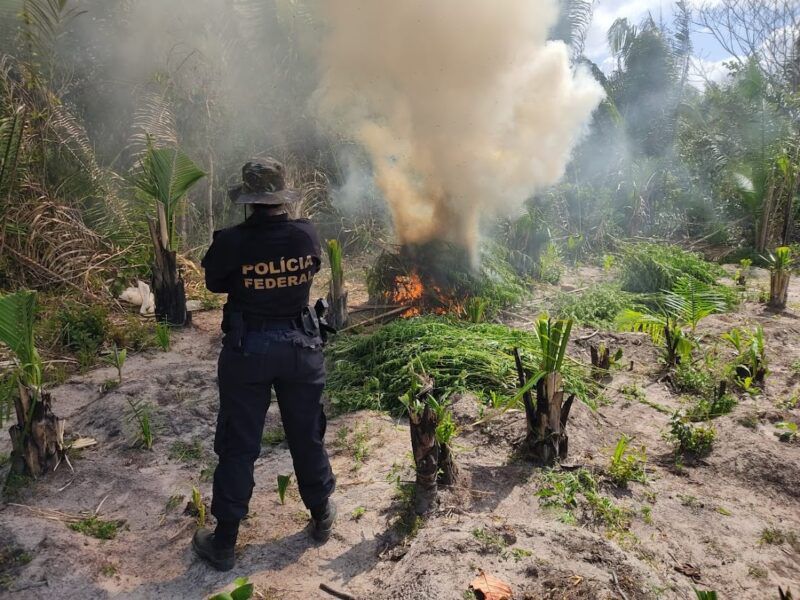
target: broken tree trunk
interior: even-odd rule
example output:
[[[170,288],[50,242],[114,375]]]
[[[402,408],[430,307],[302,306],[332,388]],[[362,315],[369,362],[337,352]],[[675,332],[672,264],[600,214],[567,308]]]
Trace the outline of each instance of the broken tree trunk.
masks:
[[[183,326],[189,324],[191,315],[187,312],[184,282],[178,270],[176,252],[169,248],[169,235],[163,206],[158,202],[158,223],[151,219],[147,219],[154,250],[154,262],[152,266],[152,286],[155,299],[155,315],[157,320],[173,326]]]
[[[621,349],[612,355],[610,350],[603,342],[598,346],[590,345],[591,365],[592,363],[591,375],[594,380],[599,381],[610,381],[612,377],[610,369],[612,364],[619,360],[622,356]]]
[[[565,430],[571,407],[575,397],[571,394],[565,402],[561,375],[557,373],[548,373],[541,377],[536,386],[537,396],[535,406],[530,392],[526,392],[523,397],[526,412],[527,432],[525,443],[526,450],[537,465],[552,466],[568,455],[568,437]],[[520,385],[523,389],[527,383],[527,376],[523,368],[518,349],[514,348],[514,354]]]
[[[770,279],[770,297],[769,306],[776,309],[782,310],[786,308],[789,284],[790,280],[790,273],[788,269],[773,270]]]
[[[447,486],[452,486],[457,484],[459,471],[449,444],[442,444],[439,446],[438,469],[438,483]]]
[[[423,409],[419,411],[409,411],[410,430],[412,449],[416,471],[415,500],[415,512],[420,515],[425,514],[432,508],[435,502],[437,493],[437,478],[439,467],[439,446],[436,440],[436,431],[438,420],[435,412],[425,400],[433,388],[433,382],[430,378],[423,380],[423,387],[417,391],[416,400],[423,400]]]
[[[66,422],[53,414],[50,394],[42,392],[37,402],[33,390],[19,384],[19,395],[15,400],[17,424],[11,427],[9,431],[13,446],[11,466],[13,472],[38,477],[43,473],[54,469],[65,456],[63,437]]]

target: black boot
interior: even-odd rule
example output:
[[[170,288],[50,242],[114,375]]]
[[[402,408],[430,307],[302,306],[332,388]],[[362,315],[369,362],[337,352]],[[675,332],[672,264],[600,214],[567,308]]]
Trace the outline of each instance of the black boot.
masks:
[[[235,561],[234,546],[226,547],[220,547],[218,541],[215,545],[215,534],[208,529],[202,528],[195,532],[192,542],[192,546],[197,555],[215,569],[221,571],[229,571],[234,567]]]
[[[337,515],[337,509],[334,501],[328,500],[326,504],[321,509],[312,509],[312,527],[311,534],[314,540],[325,543],[329,538]]]

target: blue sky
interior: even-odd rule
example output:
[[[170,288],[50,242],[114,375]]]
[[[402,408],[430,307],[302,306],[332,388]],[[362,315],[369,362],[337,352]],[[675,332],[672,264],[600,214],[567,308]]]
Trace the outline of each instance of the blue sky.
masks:
[[[585,53],[589,59],[596,63],[606,72],[610,72],[614,66],[614,61],[610,57],[606,40],[607,30],[617,18],[624,17],[634,24],[639,24],[649,12],[655,19],[672,25],[674,2],[663,0],[596,0],[594,10],[594,18],[586,40]],[[728,59],[728,55],[709,34],[696,31],[693,35],[693,43],[695,60],[692,82],[699,87],[703,86],[702,70],[711,80],[720,81],[726,73],[722,65],[723,61]]]

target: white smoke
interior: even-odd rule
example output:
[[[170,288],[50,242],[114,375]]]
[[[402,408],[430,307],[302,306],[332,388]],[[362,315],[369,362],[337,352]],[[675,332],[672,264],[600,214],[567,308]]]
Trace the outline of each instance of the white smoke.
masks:
[[[546,40],[557,17],[557,4],[551,0],[338,0],[324,4],[324,20],[328,29],[321,53],[323,80],[314,100],[321,117],[333,129],[362,143],[370,155],[377,183],[389,204],[399,243],[418,243],[442,238],[475,250],[480,217],[515,210],[534,192],[560,180],[572,149],[603,96],[602,88],[583,70],[572,71],[565,44]]]

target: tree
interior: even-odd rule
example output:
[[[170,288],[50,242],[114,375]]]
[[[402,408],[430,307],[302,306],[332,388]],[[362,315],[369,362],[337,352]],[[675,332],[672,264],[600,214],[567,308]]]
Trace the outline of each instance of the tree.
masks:
[[[154,262],[152,268],[152,281],[156,304],[155,312],[157,320],[176,326],[186,325],[188,318],[184,284],[177,267],[177,250],[176,219],[178,207],[192,186],[206,175],[191,159],[178,148],[155,148],[149,141],[147,150],[140,162],[139,172],[134,176],[134,184],[138,191],[155,205],[156,219],[148,218],[148,224],[154,252]]]
[[[13,445],[11,465],[13,472],[37,477],[44,472],[54,469],[65,456],[63,439],[65,422],[52,414],[50,394],[44,391],[42,385],[42,362],[35,346],[33,333],[36,302],[36,293],[31,291],[22,291],[0,296],[0,341],[12,351],[14,362],[14,369],[0,390],[0,409],[4,403],[11,402],[15,407],[16,423],[9,429]],[[0,410],[0,425],[5,411]]]

